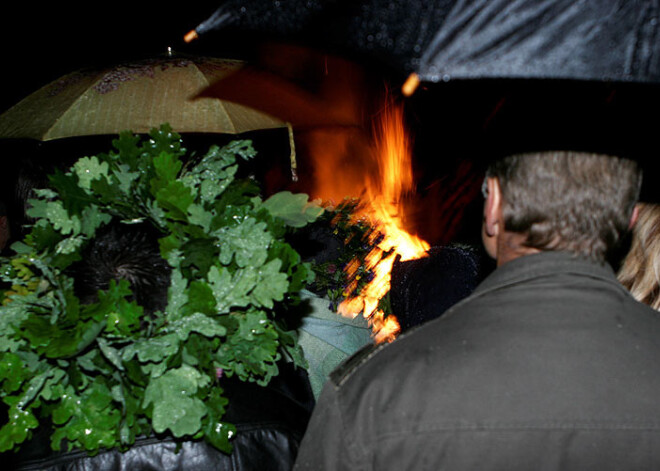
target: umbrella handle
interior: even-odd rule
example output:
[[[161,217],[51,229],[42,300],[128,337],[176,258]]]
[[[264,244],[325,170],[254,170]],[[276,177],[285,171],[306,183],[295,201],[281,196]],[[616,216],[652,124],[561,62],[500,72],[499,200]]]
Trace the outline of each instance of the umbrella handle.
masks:
[[[296,156],[295,143],[292,125],[288,122],[286,123],[288,131],[290,148],[290,161],[291,175],[292,181],[296,182],[298,181],[297,168]]]

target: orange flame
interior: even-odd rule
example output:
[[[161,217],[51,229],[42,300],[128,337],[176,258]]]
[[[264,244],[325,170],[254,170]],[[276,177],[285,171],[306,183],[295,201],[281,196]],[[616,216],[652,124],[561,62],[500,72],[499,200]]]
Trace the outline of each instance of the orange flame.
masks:
[[[339,313],[345,316],[354,317],[361,313],[369,320],[377,342],[392,341],[400,330],[398,322],[393,315],[386,316],[378,304],[390,289],[392,267],[398,256],[403,260],[409,260],[426,256],[429,244],[404,230],[403,198],[413,190],[413,178],[411,162],[411,144],[404,123],[403,109],[400,105],[390,104],[381,115],[376,130],[375,151],[378,167],[377,178],[367,178],[365,182],[366,188],[365,208],[361,215],[369,219],[383,236],[382,240],[366,257],[366,264],[375,276],[360,292],[358,296],[347,299],[339,305]],[[356,273],[358,266],[357,262],[348,265],[345,270],[351,282],[345,293],[351,293],[357,284]]]
[[[404,219],[401,213],[403,206],[403,198],[412,192],[414,184],[411,161],[411,143],[405,127],[403,109],[401,105],[392,104],[382,113],[377,134],[376,147],[378,159],[380,180],[367,184],[367,197],[373,211],[370,216],[371,220],[378,221],[381,231],[386,235],[380,246],[384,251],[395,250],[404,261],[424,256],[429,248],[429,244],[404,230]]]

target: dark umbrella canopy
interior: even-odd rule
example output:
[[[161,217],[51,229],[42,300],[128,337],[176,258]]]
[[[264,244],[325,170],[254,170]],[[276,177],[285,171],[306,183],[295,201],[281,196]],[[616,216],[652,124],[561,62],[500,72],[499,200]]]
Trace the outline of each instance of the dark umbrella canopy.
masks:
[[[587,80],[660,82],[660,34],[658,20],[660,6],[653,0],[435,0],[226,0],[212,16],[196,28],[197,33],[229,29],[251,31],[273,36],[304,40],[308,43],[351,56],[371,57],[405,74],[416,73],[422,80],[435,82],[452,78],[565,78]]]
[[[457,1],[421,58],[417,71],[422,80],[435,81],[454,77],[461,78],[501,77],[516,78],[557,78],[570,79],[656,82],[660,81],[660,34],[658,21],[659,7],[656,1],[634,0],[623,1],[607,0],[555,0],[551,1],[527,0]]]
[[[455,0],[291,0],[284,1],[272,0],[227,0],[207,19],[198,25],[191,36],[226,30],[260,33],[267,38],[283,38],[297,40],[309,46],[314,46],[352,58],[372,58],[384,65],[408,72],[413,71],[425,49],[441,26]]]
[[[479,163],[507,153],[564,148],[601,152],[634,157],[652,169],[657,155],[657,104],[660,99],[660,34],[658,22],[660,3],[655,0],[424,0],[302,0],[224,0],[221,7],[222,14],[199,27],[200,43],[220,46],[215,33],[245,31],[254,36],[292,39],[350,58],[372,58],[398,72],[401,79],[415,72],[426,82],[439,81],[438,86],[424,87],[405,103],[415,129],[416,160],[420,167],[418,175],[444,175],[447,161],[472,160]],[[653,187],[647,199],[660,199]],[[372,64],[364,59],[359,65]]]

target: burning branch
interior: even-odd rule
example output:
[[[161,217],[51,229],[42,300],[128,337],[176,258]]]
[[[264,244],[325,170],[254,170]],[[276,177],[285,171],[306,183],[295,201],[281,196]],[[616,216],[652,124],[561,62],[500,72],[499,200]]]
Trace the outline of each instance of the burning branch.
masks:
[[[411,193],[414,187],[411,156],[411,144],[404,122],[403,108],[391,102],[381,114],[375,130],[375,140],[374,151],[378,166],[378,178],[367,178],[365,182],[366,188],[366,197],[363,201],[364,205],[361,215],[369,219],[380,235],[378,242],[366,257],[364,262],[367,268],[373,275],[373,279],[354,296],[350,297],[359,279],[357,275],[359,263],[350,263],[346,266],[345,271],[350,281],[346,300],[339,305],[339,313],[345,316],[354,317],[360,313],[368,319],[374,331],[376,342],[392,341],[399,331],[398,323],[393,315],[387,316],[379,304],[389,291],[392,267],[396,259],[407,260],[423,257],[429,248],[429,244],[406,231],[402,211],[402,199]]]

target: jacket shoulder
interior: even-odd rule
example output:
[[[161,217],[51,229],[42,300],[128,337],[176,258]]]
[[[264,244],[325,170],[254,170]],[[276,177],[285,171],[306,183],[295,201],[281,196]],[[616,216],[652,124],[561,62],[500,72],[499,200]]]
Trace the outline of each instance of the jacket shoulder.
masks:
[[[370,343],[361,348],[343,362],[334,370],[330,374],[330,379],[336,386],[340,386],[362,365],[388,345],[387,343],[376,344]]]

